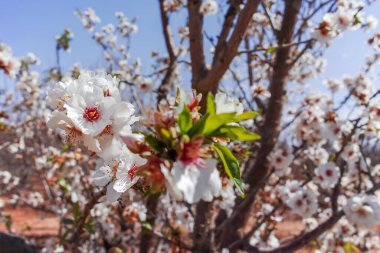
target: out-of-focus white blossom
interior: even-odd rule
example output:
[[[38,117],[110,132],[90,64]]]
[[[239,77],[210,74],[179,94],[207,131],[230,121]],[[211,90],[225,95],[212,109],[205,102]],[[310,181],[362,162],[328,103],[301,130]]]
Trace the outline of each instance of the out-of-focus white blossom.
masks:
[[[348,218],[350,220],[356,224],[366,228],[371,228],[372,226],[380,223],[380,208],[379,201],[376,197],[364,194],[362,194],[353,197],[347,201],[347,203],[344,207],[344,211]]]

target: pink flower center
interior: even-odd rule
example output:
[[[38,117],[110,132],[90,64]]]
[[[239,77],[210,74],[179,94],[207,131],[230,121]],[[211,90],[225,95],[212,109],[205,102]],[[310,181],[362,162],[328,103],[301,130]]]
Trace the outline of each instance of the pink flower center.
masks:
[[[328,177],[332,177],[333,175],[333,171],[331,169],[327,169],[326,172],[326,174]]]
[[[91,106],[86,108],[84,113],[83,116],[84,119],[89,122],[93,122],[97,121],[100,118],[101,114],[101,113],[97,107]]]
[[[346,23],[347,23],[345,18],[341,17],[339,17],[339,19],[338,19],[340,24],[342,25],[346,25]]]
[[[103,93],[104,97],[110,97],[111,95],[110,90],[108,89],[104,89]]]
[[[148,88],[148,85],[146,83],[142,83],[141,85],[140,83],[140,88],[144,90]]]
[[[136,175],[137,171],[139,167],[139,165],[138,167],[135,163],[130,169],[128,172],[128,177],[129,175],[130,179],[133,179]]]
[[[375,111],[376,109],[376,114],[379,118],[380,116],[380,108],[376,108]],[[380,46],[380,45],[379,44],[379,46]]]
[[[330,30],[330,24],[328,22],[324,21],[323,20],[320,24],[320,25],[319,29],[321,30],[321,34],[324,36],[327,36],[329,34]]]
[[[303,205],[303,201],[300,199],[299,198],[296,202],[296,206],[299,207],[301,207]]]

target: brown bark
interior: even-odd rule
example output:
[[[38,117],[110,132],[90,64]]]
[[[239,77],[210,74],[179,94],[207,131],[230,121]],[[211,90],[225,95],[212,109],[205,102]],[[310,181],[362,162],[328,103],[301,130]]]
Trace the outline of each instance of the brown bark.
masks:
[[[212,207],[212,203],[202,201],[196,205],[196,214],[195,218],[193,240],[193,252],[198,253],[210,253],[214,251],[213,247],[212,238],[212,211],[211,212]]]
[[[290,47],[279,47],[277,52],[272,74],[270,86],[271,97],[270,98],[262,132],[261,135],[261,146],[256,160],[252,166],[248,166],[245,178],[246,182],[252,186],[257,185],[265,176],[269,170],[269,163],[267,159],[268,155],[275,147],[281,128],[281,117],[283,105],[283,99],[286,93],[286,85],[290,64]],[[297,19],[298,11],[301,5],[301,0],[295,1],[287,1],[286,3],[285,12],[279,39],[279,45],[287,44],[292,42],[294,29]]]
[[[216,93],[218,88],[219,82],[228,69],[234,57],[236,56],[238,48],[242,40],[253,15],[261,1],[259,0],[248,0],[238,16],[236,23],[232,32],[230,31],[237,12],[238,11],[235,7],[231,6],[226,14],[224,23],[220,34],[213,60],[212,68],[209,71],[206,67],[203,46],[203,36],[202,32],[203,26],[203,17],[199,10],[202,1],[198,0],[189,0],[188,4],[189,20],[190,44],[190,52],[192,72],[192,87],[199,93],[201,93],[203,98],[200,105],[203,109],[206,105],[206,99],[208,92]],[[227,38],[231,32],[230,39]]]
[[[217,45],[215,47],[215,54],[216,54],[222,51],[222,50],[226,45],[228,37],[233,26],[233,23],[240,9],[239,5],[241,4],[241,1],[238,1],[234,0],[236,1],[231,1],[231,2],[230,6],[225,15],[224,22],[219,36],[218,39]],[[214,57],[213,62],[213,66],[215,63],[216,57]]]
[[[189,0],[188,3],[190,41],[190,53],[192,72],[192,86],[197,92],[202,94],[202,99],[200,104],[201,108],[201,112],[205,112],[206,108],[206,99],[208,92],[216,93],[218,88],[219,82],[229,67],[230,64],[237,53],[238,48],[243,38],[250,21],[261,0],[248,0],[245,6],[238,17],[235,27],[228,41],[227,38],[230,32],[237,10],[235,7],[231,7],[226,15],[226,19],[222,28],[220,37],[217,45],[218,49],[215,53],[212,68],[208,71],[206,67],[203,46],[203,36],[202,32],[203,26],[203,17],[200,11],[200,7],[203,1],[197,0]],[[213,243],[211,243],[211,211],[212,203],[208,203],[201,201],[196,208],[197,210],[195,219],[194,236],[194,252],[213,252]]]
[[[100,198],[104,196],[106,192],[106,187],[100,191],[94,194],[84,207],[82,216],[81,217],[76,225],[76,228],[73,234],[72,234],[68,243],[70,243],[69,248],[71,248],[73,252],[76,252],[79,244],[81,235],[82,235],[85,224],[87,219],[90,214],[91,211],[98,202]]]
[[[169,23],[169,18],[164,8],[164,0],[159,0],[160,12],[162,27],[163,32],[164,36],[165,45],[168,53],[168,61],[169,59],[168,67],[164,76],[158,89],[157,100],[158,103],[167,97],[167,94],[173,81],[174,76],[177,65],[177,57],[174,48],[175,48]]]
[[[283,105],[283,98],[285,94],[285,88],[289,69],[290,47],[280,47],[277,51],[270,84],[271,97],[269,101],[261,134],[261,145],[255,161],[249,160],[244,178],[245,182],[249,184],[251,189],[261,183],[271,169],[267,158],[270,153],[275,147],[280,131],[281,116]],[[238,229],[243,227],[247,220],[251,211],[251,207],[255,198],[255,190],[247,193],[246,199],[240,201],[236,207],[230,219],[224,223],[219,231],[221,235],[219,239],[222,247],[226,247],[239,238]],[[279,45],[290,43],[293,38],[294,28],[296,24],[298,16],[298,12],[301,5],[301,0],[288,0],[286,2],[283,21],[279,37]]]
[[[212,69],[210,69],[205,77],[201,79],[197,82],[193,82],[193,87],[205,97],[209,91],[216,93],[218,88],[219,83],[225,73],[228,69],[233,59],[236,55],[239,46],[244,37],[246,31],[253,15],[257,9],[258,6],[261,1],[259,0],[248,0],[245,6],[239,15],[234,29],[228,41],[222,43],[222,46],[218,52],[215,52]],[[205,106],[205,99],[202,99],[201,105]]]
[[[152,229],[152,231],[146,230],[143,229],[140,242],[140,247],[139,252],[150,252],[151,249],[154,242],[153,243],[154,236],[154,232],[153,234],[154,228],[156,215],[158,203],[159,201],[159,197],[155,195],[153,195],[148,197],[146,205],[147,211],[147,217],[146,222],[151,225]]]
[[[227,39],[232,27],[234,19],[237,14],[238,10],[236,5],[230,7],[225,17],[224,24],[221,31],[214,56],[212,68],[208,71],[206,67],[203,46],[203,36],[202,32],[203,26],[203,15],[199,12],[202,1],[198,0],[188,0],[190,42],[190,52],[192,72],[192,87],[199,93],[201,93],[203,98],[200,104],[202,113],[206,110],[206,99],[208,92],[216,93],[218,88],[219,82],[225,73],[236,54],[253,14],[261,1],[259,0],[249,0],[239,15],[237,22],[228,42]],[[200,202],[197,206],[194,233],[194,252],[212,252],[211,233],[210,229],[211,223],[210,209],[213,203]]]
[[[207,70],[205,62],[204,50],[203,45],[203,16],[200,11],[200,8],[202,4],[202,0],[189,0],[187,8],[188,8],[189,22],[189,34],[190,52],[192,75],[192,87],[196,89],[195,84],[207,74]]]

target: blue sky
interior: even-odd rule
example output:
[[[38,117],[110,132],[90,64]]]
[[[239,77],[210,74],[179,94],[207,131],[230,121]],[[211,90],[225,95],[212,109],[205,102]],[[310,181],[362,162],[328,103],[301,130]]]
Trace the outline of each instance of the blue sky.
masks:
[[[38,70],[42,71],[55,64],[55,36],[61,34],[65,28],[69,28],[75,35],[71,52],[61,56],[62,65],[66,69],[76,62],[80,62],[83,67],[94,68],[100,65],[102,61],[102,55],[100,49],[92,40],[89,33],[85,30],[73,12],[77,9],[83,10],[91,6],[102,20],[102,25],[116,21],[114,13],[119,10],[124,12],[128,18],[138,17],[139,32],[133,37],[130,54],[134,57],[140,57],[143,63],[148,61],[150,53],[153,49],[164,52],[163,38],[160,25],[160,19],[158,9],[158,1],[154,0],[80,0],[66,0],[62,1],[48,0],[16,0],[8,1],[2,0],[2,6],[0,10],[0,41],[7,43],[13,48],[14,55],[23,56],[29,52],[33,52],[43,61]],[[331,47],[326,52],[328,63],[327,69],[321,78],[338,78],[344,73],[354,74],[359,72],[360,68],[364,62],[366,55],[370,53],[372,49],[366,44],[366,40],[372,33],[359,32],[346,32],[342,38],[337,39]],[[219,30],[216,18],[206,17],[207,29],[211,35],[217,34]],[[380,20],[380,2],[376,3],[365,11],[374,15]],[[184,19],[183,15],[182,23],[178,22],[182,17],[175,18],[173,24],[173,31],[176,31],[177,27],[183,25]],[[320,82],[320,78],[311,82]]]

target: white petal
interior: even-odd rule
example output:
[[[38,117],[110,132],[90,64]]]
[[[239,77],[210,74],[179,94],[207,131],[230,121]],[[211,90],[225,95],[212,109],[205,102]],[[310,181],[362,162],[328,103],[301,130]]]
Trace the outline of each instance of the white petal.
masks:
[[[108,166],[103,166],[98,169],[97,169],[92,177],[92,181],[93,180],[95,185],[102,187],[106,185],[112,178],[112,169]]]
[[[113,186],[113,189],[117,192],[122,193],[126,191],[130,188],[137,182],[139,178],[137,177],[136,177],[132,180],[129,179],[129,177],[124,177],[126,178],[123,178],[116,180]]]
[[[121,195],[121,193],[115,191],[113,187],[115,185],[112,183],[107,186],[107,191],[106,195],[108,203],[109,202],[113,202],[117,201],[117,200]]]

